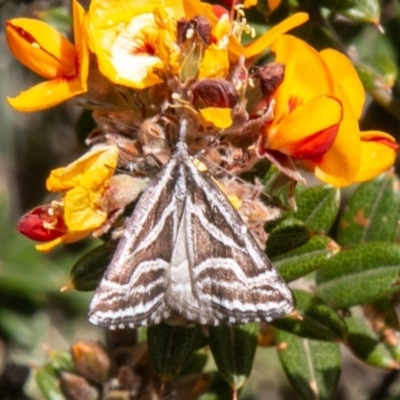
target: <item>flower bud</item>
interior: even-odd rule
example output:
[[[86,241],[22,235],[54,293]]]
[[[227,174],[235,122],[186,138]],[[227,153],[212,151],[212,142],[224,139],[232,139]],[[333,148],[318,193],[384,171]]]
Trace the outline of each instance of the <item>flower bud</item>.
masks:
[[[51,241],[65,234],[67,228],[63,218],[58,212],[56,212],[53,206],[49,204],[49,205],[38,206],[21,217],[17,225],[17,231],[31,239],[36,241],[43,242]]]
[[[232,109],[238,102],[239,98],[235,87],[228,81],[221,79],[204,79],[199,81],[192,86],[192,104],[197,108],[215,107]]]
[[[83,376],[89,380],[98,383],[104,382],[107,379],[110,366],[110,361],[106,352],[99,344],[88,341],[78,341],[73,345],[71,347],[71,351],[77,371]]]
[[[60,376],[59,386],[62,392],[67,400],[83,400],[81,399],[90,400],[99,400],[99,394],[98,389],[93,386],[84,378],[69,372],[62,372]]]

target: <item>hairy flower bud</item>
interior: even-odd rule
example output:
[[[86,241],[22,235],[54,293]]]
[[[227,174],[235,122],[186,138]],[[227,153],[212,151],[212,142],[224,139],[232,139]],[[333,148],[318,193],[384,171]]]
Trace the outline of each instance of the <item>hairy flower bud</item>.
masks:
[[[204,79],[199,81],[192,86],[192,104],[197,108],[213,107],[224,108],[233,108],[238,102],[239,98],[235,87],[228,81],[221,79]]]

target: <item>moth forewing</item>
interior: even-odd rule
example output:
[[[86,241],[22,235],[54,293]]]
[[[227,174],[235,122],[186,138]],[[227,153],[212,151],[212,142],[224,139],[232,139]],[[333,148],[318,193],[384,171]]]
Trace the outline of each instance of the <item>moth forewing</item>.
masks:
[[[252,321],[268,321],[289,313],[293,308],[292,296],[286,284],[272,266],[266,255],[260,248],[237,212],[209,176],[201,174],[193,164],[188,154],[186,144],[179,140],[172,158],[150,184],[140,198],[114,256],[95,294],[90,307],[90,321],[98,325],[117,328],[156,324],[177,314],[190,321],[205,325],[232,324],[246,323]]]
[[[251,321],[268,321],[288,313],[293,307],[291,294],[286,284],[275,270],[265,254],[260,248],[237,212],[230,204],[226,197],[208,175],[200,174],[188,157],[181,161],[186,168],[187,193],[183,217],[186,234],[186,243],[190,264],[192,291],[198,302],[198,308],[202,310],[203,317],[195,320],[200,323],[216,325],[220,323],[243,323]],[[193,320],[197,310],[193,310],[186,317]],[[194,303],[188,303],[188,308]],[[203,319],[207,314],[207,321]]]
[[[150,183],[139,199],[120,242],[110,264],[95,293],[90,306],[90,321],[98,325],[112,328],[119,327],[146,325],[160,322],[168,313],[164,300],[165,284],[164,286],[165,272],[169,265],[173,248],[166,245],[174,240],[174,224],[176,220],[176,201],[171,190],[171,175],[176,163],[173,158]]]

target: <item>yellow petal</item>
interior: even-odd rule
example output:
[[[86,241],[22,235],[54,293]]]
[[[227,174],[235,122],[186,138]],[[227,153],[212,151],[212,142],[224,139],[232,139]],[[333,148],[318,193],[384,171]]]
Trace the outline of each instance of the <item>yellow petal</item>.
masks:
[[[265,147],[272,150],[276,150],[289,155],[295,155],[296,151],[296,145],[308,137],[312,136],[324,130],[340,123],[342,116],[342,107],[339,101],[331,97],[320,96],[300,105],[284,118],[281,124],[271,127],[267,135]],[[319,145],[323,146],[323,142]]]
[[[105,146],[103,147],[95,148],[81,157],[77,160],[66,167],[53,170],[46,182],[46,186],[49,191],[55,192],[68,190],[80,185],[85,173],[90,172],[88,175],[95,174],[92,180],[95,184],[92,186],[98,187],[99,174],[105,181],[106,180],[113,175],[117,162],[118,150],[116,146]],[[89,178],[85,178],[88,185],[91,182]],[[98,174],[97,172],[102,171]]]
[[[158,28],[153,13],[145,13],[134,17],[128,22],[124,24],[113,25],[108,29],[97,29],[92,33],[96,44],[96,53],[100,71],[113,82],[119,84],[138,89],[149,87],[162,82],[162,80],[154,71],[161,70],[165,67],[163,60],[155,53],[158,48],[157,39],[161,33]],[[147,50],[148,47],[155,51]]]
[[[100,154],[97,159],[94,163],[87,167],[81,179],[80,184],[92,192],[98,192],[102,191],[109,180],[113,175],[115,171],[117,164],[118,154],[118,150],[117,146],[110,146],[110,148]]]
[[[355,182],[363,182],[367,180],[372,179],[393,166],[396,158],[398,147],[393,137],[383,132],[377,131],[368,131],[364,132],[361,132],[361,164]]]
[[[324,61],[316,50],[303,41],[290,35],[283,35],[278,38],[271,48],[276,56],[274,61],[285,64],[285,74],[283,83],[280,85],[274,96],[275,101],[274,116],[274,122],[278,121],[288,113],[290,109],[294,109],[299,105],[307,102],[318,96],[328,96],[337,97],[336,83],[332,74]],[[312,113],[309,118],[314,117]]]
[[[319,53],[334,76],[337,77],[337,83],[343,90],[346,94],[350,102],[351,108],[355,118],[359,119],[361,115],[365,100],[365,90],[353,65],[349,58],[335,50],[331,49],[325,49]]]
[[[317,178],[336,187],[344,187],[353,183],[360,167],[361,149],[359,137],[359,130],[357,120],[353,118],[344,118],[341,123],[339,131],[334,144],[330,150],[319,160],[313,160],[314,164],[314,172]]]
[[[207,107],[209,108],[200,109],[199,111],[205,121],[211,123],[218,128],[225,129],[232,125],[232,121],[231,110],[228,108],[223,108]]]
[[[75,48],[68,40],[57,31],[43,22],[38,20],[23,18],[7,21],[6,34],[8,44],[15,57],[23,64],[36,73],[48,79],[53,79],[65,76],[73,76],[75,73]]]
[[[243,2],[245,8],[249,8],[256,5],[257,4],[257,0],[244,0],[244,4]]]
[[[134,16],[153,11],[155,7],[160,6],[173,10],[176,20],[184,17],[185,15],[184,8],[182,0],[133,0],[92,0],[90,4],[89,12],[88,16],[93,27],[107,29],[115,24],[128,23]]]
[[[182,2],[162,1],[140,2],[105,0],[93,0],[91,4],[86,22],[87,39],[91,49],[97,56],[100,71],[113,82],[119,84],[137,89],[141,89],[155,85],[163,81],[157,73],[162,74],[162,70],[171,65],[176,70],[176,54],[178,47],[175,42],[169,38],[172,34],[175,38],[175,32],[168,32],[172,27],[176,30],[176,21],[184,16]]]
[[[84,187],[80,186],[67,192],[67,193],[64,199],[64,205],[65,209],[64,218],[69,231],[73,232],[93,230],[99,227],[107,219],[107,214],[105,211],[101,210],[97,203],[98,198],[92,198],[92,193]]]
[[[22,92],[14,98],[7,97],[7,102],[15,109],[24,112],[30,112],[37,111],[52,107],[61,103],[71,98],[72,97],[80,94],[86,92],[87,87],[82,85],[81,79],[78,76],[77,78],[69,79],[60,78],[49,81],[43,82],[27,90]]]
[[[76,77],[80,79],[82,91],[87,92],[87,80],[89,69],[89,51],[88,46],[85,40],[84,34],[84,30],[85,12],[83,8],[77,1],[78,0],[73,0],[72,6],[73,10],[74,37],[75,41],[75,51],[76,73]]]
[[[216,25],[218,21],[218,19],[213,10],[213,5],[205,3],[198,0],[188,0],[183,2],[183,5],[186,19],[189,20],[200,15],[202,15],[206,17],[210,23],[212,27]]]
[[[91,233],[91,231],[87,231],[85,232],[80,232],[68,233],[52,241],[43,244],[39,244],[35,246],[35,249],[41,252],[48,252],[52,250],[53,248],[62,243],[70,243],[81,240],[82,239],[87,236]]]
[[[309,18],[308,14],[304,13],[296,13],[272,28],[261,36],[255,40],[245,48],[244,54],[246,58],[250,58],[258,56],[268,48],[276,41],[278,37],[292,29],[306,22]]]
[[[72,66],[70,72],[60,69],[56,77],[51,74],[41,74],[52,80],[48,82],[44,82],[22,92],[16,97],[7,99],[10,105],[19,111],[25,112],[29,112],[41,110],[60,104],[62,102],[87,91],[87,81],[89,62],[88,46],[84,43],[82,31],[84,16],[84,11],[77,1],[73,0],[74,33],[76,44],[76,49],[56,31],[52,30],[57,33],[60,38],[57,42],[58,46],[49,50],[59,51],[61,57],[58,61],[65,64],[70,63]],[[31,53],[30,56],[36,57],[36,61],[45,69],[47,58],[43,58],[41,53]],[[32,20],[27,20],[31,28],[36,28],[36,20],[31,27]],[[58,60],[47,52],[45,53],[47,57],[51,56],[54,61]],[[46,36],[43,36],[43,43],[52,43],[50,40],[46,42]],[[49,32],[49,37],[54,39]],[[38,49],[42,51],[43,47]],[[37,34],[39,35],[40,29]]]
[[[206,50],[203,58],[201,62],[199,73],[199,79],[206,78],[224,78],[228,75],[229,69],[229,63],[228,54],[225,49],[221,49],[214,45],[210,45]]]

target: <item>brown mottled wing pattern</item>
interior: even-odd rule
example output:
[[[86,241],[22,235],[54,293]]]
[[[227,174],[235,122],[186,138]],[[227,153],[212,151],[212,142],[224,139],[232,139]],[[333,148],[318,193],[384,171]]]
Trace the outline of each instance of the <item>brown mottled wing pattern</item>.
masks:
[[[253,321],[268,321],[286,314],[293,309],[292,296],[286,284],[274,269],[264,252],[258,246],[240,216],[210,177],[199,172],[188,157],[186,145],[180,141],[173,157],[141,196],[112,261],[95,294],[90,307],[90,319],[93,323],[114,328],[121,327],[156,324],[174,314],[178,314],[191,321],[206,325],[235,324]]]
[[[187,156],[181,160],[185,178],[186,197],[177,238],[170,265],[171,282],[166,295],[166,302],[185,318],[202,324],[215,325],[222,323],[232,324],[245,323],[252,321],[268,321],[289,313],[293,308],[292,296],[286,284],[276,271],[267,257],[257,244],[238,213],[231,205],[223,193],[209,176],[201,174]]]
[[[89,318],[91,322],[97,325],[115,328],[131,327],[155,324],[168,317],[170,311],[165,302],[164,295],[165,274],[169,266],[173,249],[172,244],[176,235],[179,219],[179,206],[174,195],[174,170],[177,166],[176,160],[172,159],[149,185],[141,196],[137,204],[110,264],[95,293],[90,306]]]

